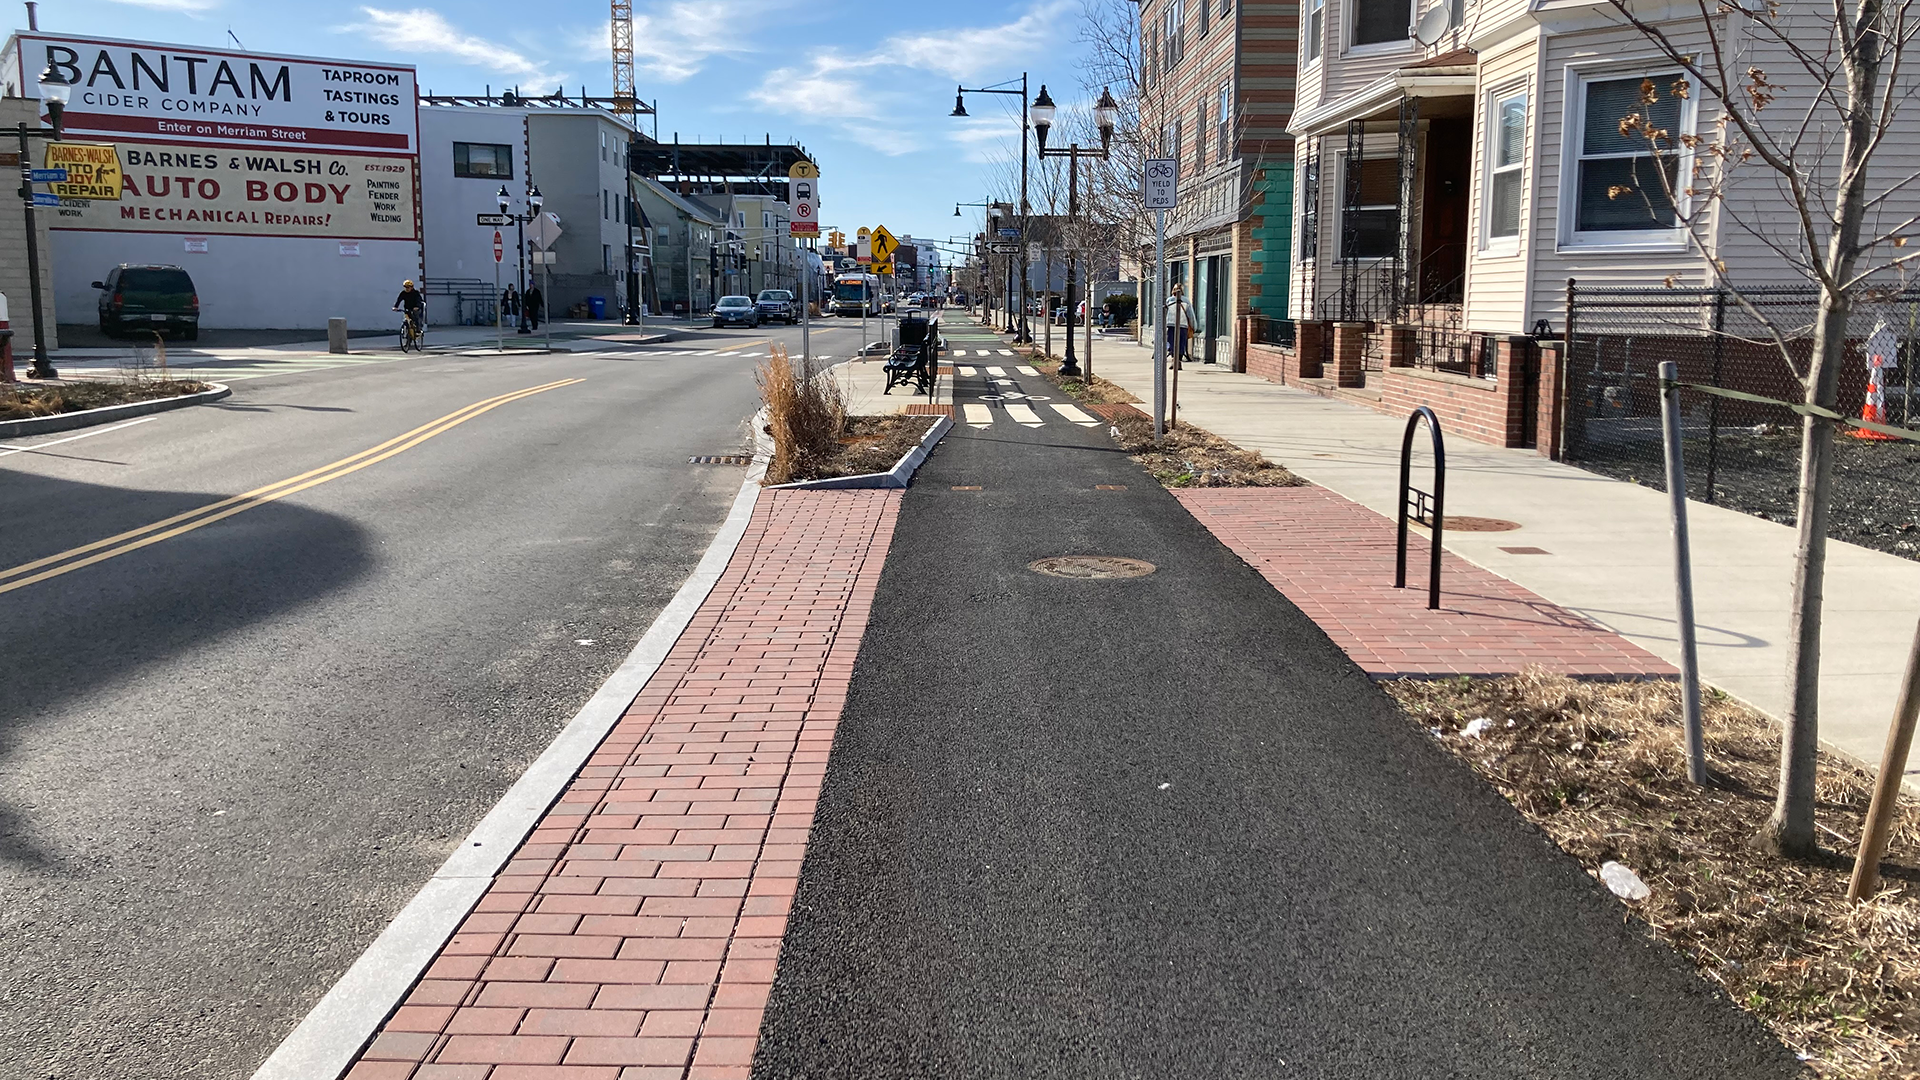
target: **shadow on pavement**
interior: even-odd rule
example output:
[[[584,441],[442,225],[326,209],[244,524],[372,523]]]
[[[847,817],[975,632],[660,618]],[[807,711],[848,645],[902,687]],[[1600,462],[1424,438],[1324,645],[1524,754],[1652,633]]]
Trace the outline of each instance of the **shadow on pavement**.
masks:
[[[0,655],[7,659],[0,680],[0,762],[16,751],[23,736],[98,687],[113,686],[219,636],[281,615],[353,582],[370,570],[372,555],[363,530],[348,520],[282,501],[262,504],[220,522],[0,595]],[[0,514],[9,524],[1,570],[222,500],[221,494],[183,491],[138,491],[0,470]],[[37,841],[31,813],[16,793],[0,789],[0,861],[60,874],[64,856]]]

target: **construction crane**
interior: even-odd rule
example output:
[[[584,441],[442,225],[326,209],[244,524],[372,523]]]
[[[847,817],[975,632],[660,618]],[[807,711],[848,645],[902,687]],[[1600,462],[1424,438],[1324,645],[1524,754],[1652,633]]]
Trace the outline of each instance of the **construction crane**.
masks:
[[[611,36],[613,71],[613,112],[631,122],[637,122],[638,108],[636,92],[633,42],[633,17],[631,0],[611,0],[612,30]]]

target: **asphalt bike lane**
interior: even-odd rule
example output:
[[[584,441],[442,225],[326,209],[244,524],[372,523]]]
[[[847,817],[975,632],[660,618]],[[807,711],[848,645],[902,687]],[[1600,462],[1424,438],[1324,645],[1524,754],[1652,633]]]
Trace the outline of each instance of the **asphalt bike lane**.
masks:
[[[1312,623],[1211,536],[1108,440],[1104,429],[1053,413],[1059,391],[954,334],[955,400],[964,414],[908,489],[825,778],[753,1067],[756,1078],[1468,1077],[1674,1076],[1743,1079],[1804,1075],[1790,1054],[1670,950],[1651,941],[1596,882],[1398,711]],[[1035,574],[1028,564],[1053,555],[1133,557],[1158,567],[1146,577],[1083,580]]]

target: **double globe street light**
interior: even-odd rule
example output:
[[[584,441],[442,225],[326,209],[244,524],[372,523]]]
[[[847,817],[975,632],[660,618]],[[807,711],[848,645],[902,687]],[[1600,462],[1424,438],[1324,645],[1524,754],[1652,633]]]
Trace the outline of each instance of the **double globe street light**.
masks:
[[[17,127],[21,184],[19,191],[23,204],[34,347],[34,355],[28,377],[38,379],[53,379],[58,374],[51,364],[47,353],[42,315],[43,304],[35,211],[35,199],[30,139],[59,140],[64,110],[70,98],[72,86],[60,70],[50,63],[38,78],[40,100],[45,104],[51,125],[48,130],[22,120]]]
[[[1028,88],[1028,75],[1023,72],[1018,90],[1000,87],[966,88],[961,84],[956,87],[956,104],[949,117],[968,118],[964,97],[967,93],[986,93],[1018,96],[1022,106],[1020,115],[1021,129],[1020,155],[1021,184],[1019,210],[1016,241],[1021,251],[1025,251],[1026,227],[1030,212],[1028,196],[1028,162],[1027,145],[1028,117],[1025,107]],[[1028,266],[1024,257],[1021,261],[1019,308],[1020,315],[1015,341],[1021,343],[1032,343],[1032,331],[1027,323],[1026,304],[1029,289]]]
[[[544,203],[544,198],[537,185],[531,185],[525,199],[529,208],[525,214],[513,213],[510,209],[512,198],[507,186],[503,184],[496,194],[496,200],[500,213],[513,221],[516,227],[517,249],[517,287],[520,298],[517,333],[531,335],[526,298],[525,247],[524,226],[536,217]],[[547,302],[543,293],[542,304]]]
[[[1047,148],[1048,134],[1058,111],[1044,84],[1028,111],[1037,139],[1040,157],[1066,157],[1069,161],[1068,193],[1069,197],[1068,218],[1070,224],[1076,224],[1079,212],[1077,182],[1077,162],[1082,156],[1104,160],[1109,157],[1111,141],[1120,109],[1106,87],[1093,108],[1094,120],[1102,141],[1100,149],[1082,149],[1076,142],[1065,148]],[[1063,377],[1080,376],[1081,370],[1076,362],[1074,346],[1074,309],[1076,260],[1073,247],[1069,244],[1065,312],[1066,346],[1063,360],[1058,372]]]

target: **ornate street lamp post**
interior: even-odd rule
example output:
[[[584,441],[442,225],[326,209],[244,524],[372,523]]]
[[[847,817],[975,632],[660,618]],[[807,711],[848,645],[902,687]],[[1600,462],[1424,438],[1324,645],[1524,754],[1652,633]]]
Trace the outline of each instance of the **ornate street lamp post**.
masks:
[[[1049,149],[1046,144],[1057,110],[1044,84],[1029,109],[1041,157],[1066,157],[1069,161],[1069,223],[1075,222],[1078,215],[1077,164],[1081,157],[1107,159],[1119,109],[1106,87],[1092,112],[1103,143],[1099,150],[1083,149],[1076,143],[1066,148]],[[1065,315],[1066,343],[1064,357],[1058,373],[1064,377],[1080,376],[1081,371],[1076,361],[1074,346],[1074,306],[1077,295],[1075,281],[1076,259],[1071,243],[1068,248]]]

